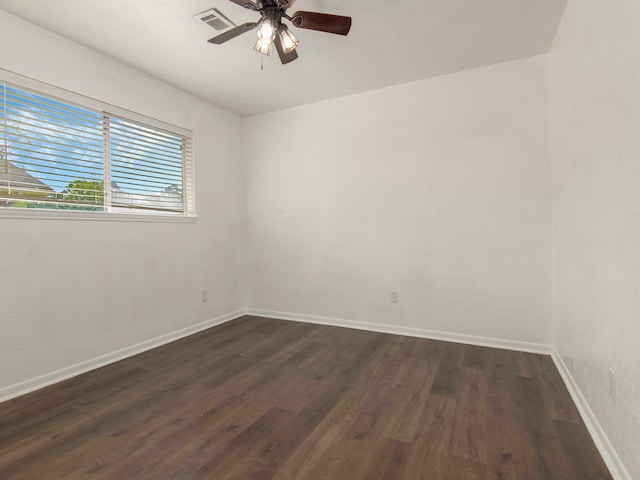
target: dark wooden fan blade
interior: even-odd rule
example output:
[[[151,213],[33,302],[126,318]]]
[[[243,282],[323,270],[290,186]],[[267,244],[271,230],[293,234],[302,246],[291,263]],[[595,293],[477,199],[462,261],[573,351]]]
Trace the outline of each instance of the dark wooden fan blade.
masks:
[[[244,8],[245,8],[256,11],[259,9],[258,5],[254,2],[250,0],[229,0],[236,4]]]
[[[288,53],[285,53],[282,45],[282,41],[279,34],[277,35],[274,41],[274,43],[282,64],[287,64],[292,62],[298,58],[298,55],[295,49]]]
[[[346,35],[349,33],[352,23],[351,17],[342,16],[304,11],[297,11],[292,16],[292,20],[293,24],[300,28],[332,33],[342,35]]]
[[[209,43],[216,44],[221,44],[226,42],[240,35],[256,28],[259,23],[253,23],[249,22],[234,28],[219,35],[208,40]]]

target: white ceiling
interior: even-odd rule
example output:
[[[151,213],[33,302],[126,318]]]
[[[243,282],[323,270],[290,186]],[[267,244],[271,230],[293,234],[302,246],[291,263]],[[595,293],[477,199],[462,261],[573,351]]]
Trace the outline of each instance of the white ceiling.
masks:
[[[215,6],[237,24],[255,20],[259,15],[225,0],[0,0],[0,8],[135,67],[208,101],[244,116],[290,107],[543,53],[549,50],[567,0],[298,0],[293,10],[310,10],[353,17],[353,27],[348,37],[297,29],[300,59],[283,67],[275,54],[265,59],[264,70],[260,70],[260,54],[254,51],[255,33],[249,32],[221,46],[208,44],[207,40],[216,34],[215,30],[195,19],[194,15]]]

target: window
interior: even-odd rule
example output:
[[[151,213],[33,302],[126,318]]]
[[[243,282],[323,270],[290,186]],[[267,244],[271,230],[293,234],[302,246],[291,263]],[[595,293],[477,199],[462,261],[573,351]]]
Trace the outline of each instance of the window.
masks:
[[[190,216],[194,215],[192,152],[191,139],[187,132],[180,129],[163,128],[119,115],[102,110],[98,102],[87,99],[95,108],[88,107],[3,81],[0,85],[0,207],[45,209]]]

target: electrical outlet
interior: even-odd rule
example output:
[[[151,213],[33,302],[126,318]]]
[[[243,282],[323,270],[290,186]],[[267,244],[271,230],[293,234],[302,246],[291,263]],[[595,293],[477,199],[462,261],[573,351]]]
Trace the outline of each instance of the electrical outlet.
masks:
[[[393,303],[399,303],[399,294],[398,290],[392,290],[390,293],[390,302]]]
[[[611,368],[608,369],[609,389],[609,395],[612,401],[616,402],[616,378],[615,371]]]
[[[206,289],[205,289],[201,291],[201,301],[204,302],[202,303],[207,302],[208,298],[208,293]]]

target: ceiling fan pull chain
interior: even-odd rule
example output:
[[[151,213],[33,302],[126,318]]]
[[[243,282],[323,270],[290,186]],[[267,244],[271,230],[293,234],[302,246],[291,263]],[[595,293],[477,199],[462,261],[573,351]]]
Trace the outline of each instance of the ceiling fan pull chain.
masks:
[[[260,68],[261,66],[261,71],[264,71],[263,60],[263,56],[261,53],[260,57],[261,63]]]

